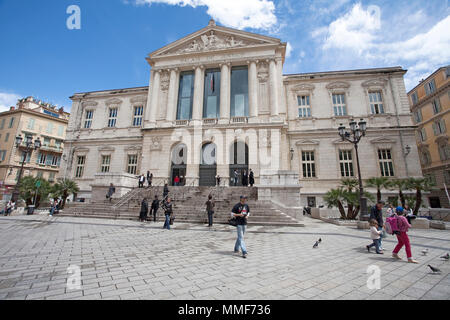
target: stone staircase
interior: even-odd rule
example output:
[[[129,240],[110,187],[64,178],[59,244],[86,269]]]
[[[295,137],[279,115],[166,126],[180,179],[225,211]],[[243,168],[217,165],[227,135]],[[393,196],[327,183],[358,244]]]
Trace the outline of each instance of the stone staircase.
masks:
[[[249,220],[249,225],[279,226],[304,226],[300,222],[275,208],[270,201],[258,201],[257,196],[257,187],[194,187],[169,187],[169,195],[172,199],[174,213],[176,218],[175,223],[179,222],[198,223],[207,223],[207,217],[205,207],[205,203],[209,194],[212,194],[216,204],[215,208],[214,223],[227,224],[232,207],[239,202],[240,195],[244,194],[248,196],[248,204],[250,208],[251,216]],[[96,218],[117,219],[137,220],[139,216],[141,200],[146,196],[150,205],[156,194],[161,201],[163,192],[163,187],[155,187],[140,189],[133,189],[121,198],[113,200],[111,203],[107,200],[95,203],[71,203],[58,215],[65,216],[94,217]],[[157,218],[158,221],[163,221],[164,217],[163,210],[159,208]]]

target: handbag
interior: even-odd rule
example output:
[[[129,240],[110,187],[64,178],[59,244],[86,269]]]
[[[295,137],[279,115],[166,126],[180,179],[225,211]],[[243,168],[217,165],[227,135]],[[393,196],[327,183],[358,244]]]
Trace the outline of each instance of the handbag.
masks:
[[[237,220],[235,217],[228,220],[229,225],[234,226],[236,227],[238,224]]]

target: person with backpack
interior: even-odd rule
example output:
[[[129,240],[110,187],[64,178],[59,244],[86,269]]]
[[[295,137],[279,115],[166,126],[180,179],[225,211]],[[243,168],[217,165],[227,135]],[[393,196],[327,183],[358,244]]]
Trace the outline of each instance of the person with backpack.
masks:
[[[240,248],[242,251],[242,257],[246,259],[248,254],[247,249],[244,240],[244,236],[246,228],[247,222],[250,212],[249,206],[246,203],[247,197],[243,195],[240,197],[240,202],[235,205],[232,209],[231,216],[236,219],[237,234],[237,238],[234,249],[234,254],[238,254]]]
[[[370,225],[370,232],[371,238],[373,242],[372,244],[366,246],[367,249],[370,254],[370,248],[374,246],[375,246],[376,252],[378,254],[383,254],[383,253],[380,249],[380,245],[379,245],[381,238],[382,231],[379,230],[377,221],[374,219],[372,219],[369,221]]]
[[[400,206],[396,208],[396,216],[389,218],[389,223],[390,227],[389,228],[392,233],[396,235],[398,242],[392,253],[392,257],[399,260],[402,260],[398,255],[399,252],[404,245],[405,247],[408,263],[419,263],[412,258],[412,254],[411,250],[410,241],[407,232],[411,226],[404,215],[404,209]]]
[[[211,227],[212,227],[213,223],[213,219],[215,203],[212,199],[212,195],[210,194],[208,197],[208,199],[205,204],[206,206],[206,210],[208,217],[208,226]]]
[[[163,228],[169,230],[170,230],[170,222],[173,211],[172,206],[171,199],[169,196],[167,199],[163,201],[163,203],[162,207],[164,211],[165,215],[165,222]]]
[[[157,195],[155,195],[155,197],[151,205],[150,213],[150,217],[151,216],[153,212],[153,221],[156,222],[156,218],[157,212],[159,208],[160,202]]]
[[[369,221],[372,220],[372,219],[377,221],[378,229],[378,231],[383,231],[384,222],[383,219],[383,214],[382,210],[384,203],[383,201],[378,201],[375,206],[372,207],[370,214]],[[380,237],[379,242],[380,251],[381,250],[383,250],[382,245],[382,237]]]

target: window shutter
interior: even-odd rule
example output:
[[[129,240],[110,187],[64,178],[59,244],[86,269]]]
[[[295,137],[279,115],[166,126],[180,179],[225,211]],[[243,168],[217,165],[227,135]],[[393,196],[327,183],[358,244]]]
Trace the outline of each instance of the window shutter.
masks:
[[[58,157],[57,164],[58,167],[60,167],[61,159],[62,158]]]
[[[442,119],[440,120],[442,133],[446,132],[446,126],[445,121],[446,120]]]
[[[433,123],[432,125],[434,133],[434,135],[438,135],[437,127],[436,123]]]
[[[36,162],[38,165],[41,157],[41,153],[39,151],[37,158],[36,157]]]

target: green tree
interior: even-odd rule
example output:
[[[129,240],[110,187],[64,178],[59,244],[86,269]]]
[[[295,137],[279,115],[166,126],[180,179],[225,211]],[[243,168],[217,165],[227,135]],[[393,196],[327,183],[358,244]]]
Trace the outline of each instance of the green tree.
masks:
[[[367,179],[366,184],[367,188],[368,187],[376,188],[377,192],[377,201],[381,201],[382,196],[381,191],[382,189],[386,189],[390,188],[391,182],[390,184],[390,180],[386,177],[374,177]]]
[[[324,200],[329,208],[336,207],[337,207],[341,215],[341,218],[345,220],[346,218],[347,220],[345,209],[343,205],[344,200],[344,195],[345,191],[341,188],[336,188],[338,189],[332,189],[327,192],[324,197]]]
[[[434,185],[434,183],[428,178],[410,178],[406,180],[407,189],[414,190],[416,191],[415,204],[413,212],[414,215],[418,215],[417,214],[422,204],[422,192],[426,192],[431,191],[431,190]]]
[[[410,189],[409,188],[409,187],[406,179],[398,179],[391,181],[390,185],[392,189],[397,189],[399,193],[400,203],[401,201],[401,206],[404,207],[406,202],[404,193],[402,192]]]
[[[35,206],[37,208],[40,206],[41,202],[47,200],[52,188],[50,183],[44,179],[40,178],[36,178],[31,176],[26,176],[21,179],[19,186],[20,198],[24,200],[27,206],[33,204],[34,197],[36,197],[36,201]],[[36,187],[36,181],[40,181],[41,184],[39,188]]]
[[[60,197],[62,200],[62,204],[60,209],[64,208],[68,197],[72,194],[79,192],[79,188],[76,182],[70,179],[67,179],[63,178],[65,179],[60,179],[53,187],[53,196],[57,198]]]

